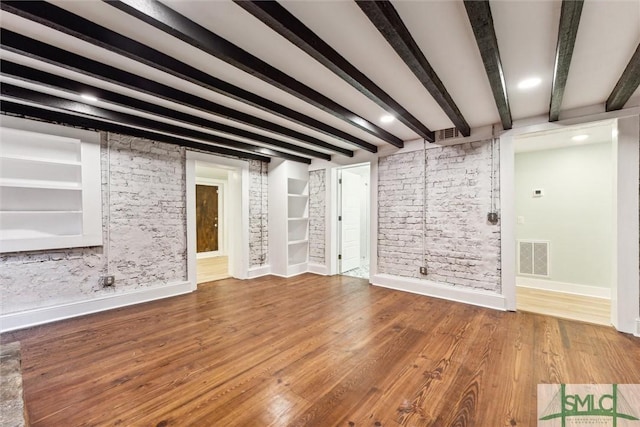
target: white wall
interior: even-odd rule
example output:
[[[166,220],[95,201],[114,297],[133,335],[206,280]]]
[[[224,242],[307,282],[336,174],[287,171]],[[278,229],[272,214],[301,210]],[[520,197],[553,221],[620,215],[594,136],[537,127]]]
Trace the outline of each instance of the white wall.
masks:
[[[561,283],[567,283],[610,288],[612,273],[613,218],[614,196],[613,191],[612,146],[609,142],[521,153],[515,154],[515,179],[516,217],[525,223],[516,223],[516,239],[521,240],[544,240],[550,242],[550,276],[536,278],[557,282],[558,290],[564,290]],[[544,189],[543,197],[532,197],[532,189]]]

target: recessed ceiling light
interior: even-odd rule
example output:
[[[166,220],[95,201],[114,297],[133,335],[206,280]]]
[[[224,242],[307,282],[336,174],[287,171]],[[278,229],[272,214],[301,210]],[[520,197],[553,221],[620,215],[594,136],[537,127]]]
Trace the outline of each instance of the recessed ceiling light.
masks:
[[[394,121],[395,119],[395,117],[391,115],[384,115],[380,117],[380,121],[383,123],[390,123]]]
[[[89,101],[94,102],[99,101],[97,100],[99,99],[94,96],[87,94],[81,94],[81,97],[86,100]]]
[[[530,89],[537,86],[542,82],[541,78],[537,77],[531,77],[533,78],[528,78],[523,80],[518,83],[518,88],[521,89]]]
[[[584,140],[588,139],[588,135],[584,134],[580,134],[582,135],[577,135],[572,137],[572,140],[578,142],[584,141]]]

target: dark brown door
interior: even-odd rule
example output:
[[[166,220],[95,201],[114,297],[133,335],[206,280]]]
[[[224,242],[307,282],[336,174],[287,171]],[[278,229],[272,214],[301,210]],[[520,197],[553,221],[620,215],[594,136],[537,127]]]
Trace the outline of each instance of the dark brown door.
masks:
[[[196,201],[197,241],[197,252],[209,252],[218,250],[218,186],[196,185]]]

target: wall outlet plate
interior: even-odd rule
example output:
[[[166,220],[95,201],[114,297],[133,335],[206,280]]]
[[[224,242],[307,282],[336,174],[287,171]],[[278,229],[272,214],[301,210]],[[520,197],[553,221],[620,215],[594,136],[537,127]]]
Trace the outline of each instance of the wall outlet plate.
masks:
[[[420,269],[419,270],[421,275],[427,275],[427,267],[420,267]]]

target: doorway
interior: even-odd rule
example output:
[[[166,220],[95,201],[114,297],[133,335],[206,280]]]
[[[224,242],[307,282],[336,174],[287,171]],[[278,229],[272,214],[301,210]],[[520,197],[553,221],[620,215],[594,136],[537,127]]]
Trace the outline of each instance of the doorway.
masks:
[[[343,275],[369,279],[370,254],[370,164],[346,167],[338,169],[338,272]]]
[[[612,137],[614,122],[608,121],[522,135],[514,140],[515,162],[516,246],[516,296],[518,309],[604,325],[611,325],[611,292],[613,276],[615,238],[613,229],[616,199],[614,188],[615,167]]]
[[[248,271],[248,197],[248,184],[249,180],[248,163],[244,161],[217,157],[212,155],[187,151],[186,185],[187,191],[187,210],[188,270],[189,280],[194,288],[199,284],[231,277],[243,279],[247,277]]]

